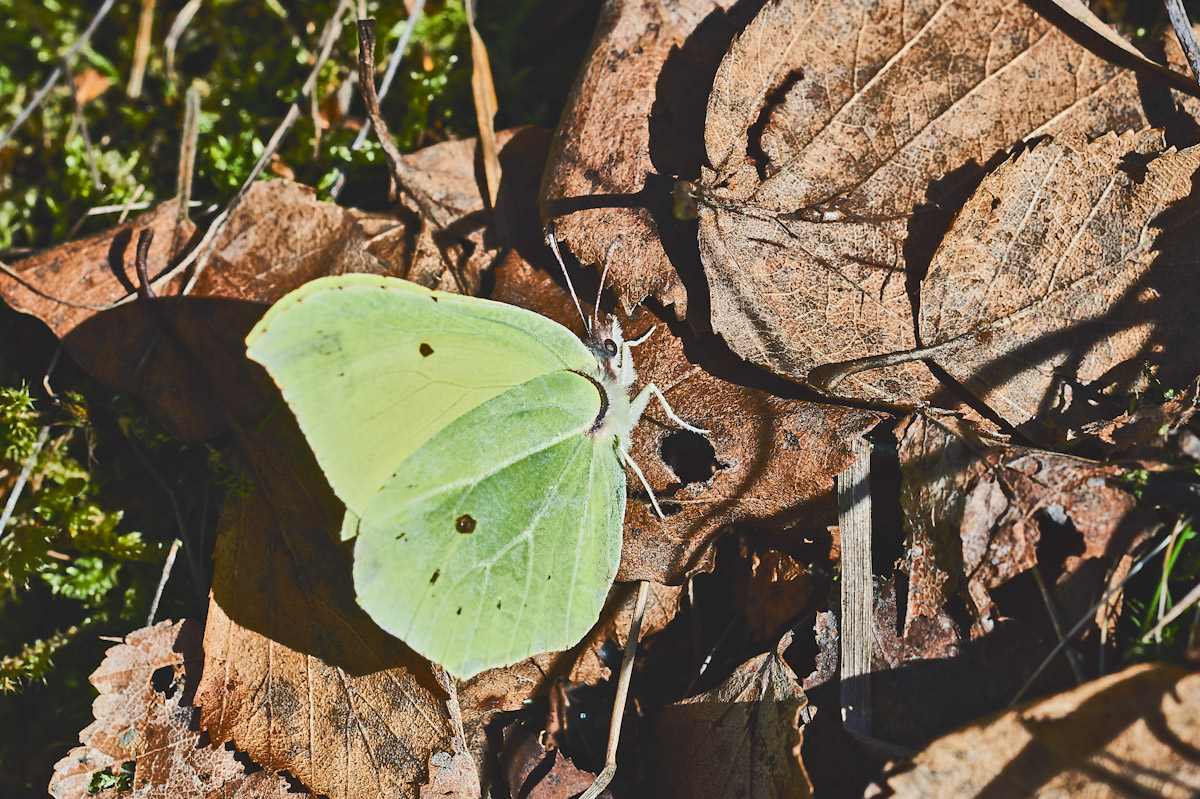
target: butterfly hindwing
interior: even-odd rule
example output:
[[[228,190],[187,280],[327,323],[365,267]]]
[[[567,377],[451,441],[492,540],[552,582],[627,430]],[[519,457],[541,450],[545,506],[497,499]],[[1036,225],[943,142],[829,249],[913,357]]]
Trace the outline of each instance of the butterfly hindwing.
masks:
[[[509,305],[432,291],[406,281],[370,275],[354,274],[313,280],[274,305],[248,336],[248,355],[266,367],[293,411],[332,488],[352,514],[361,516],[370,500],[405,458],[447,425],[476,406],[535,377],[562,369],[594,370],[595,359],[572,332],[545,317]],[[353,530],[349,517],[344,534]]]
[[[469,676],[490,667],[506,665],[538,652],[566,649],[578,642],[597,619],[619,563],[626,482],[613,437],[591,435],[601,405],[600,389],[591,379],[562,370],[526,382],[480,405],[442,429],[404,461],[367,506],[359,525],[353,574],[359,603],[379,625],[457,676]]]

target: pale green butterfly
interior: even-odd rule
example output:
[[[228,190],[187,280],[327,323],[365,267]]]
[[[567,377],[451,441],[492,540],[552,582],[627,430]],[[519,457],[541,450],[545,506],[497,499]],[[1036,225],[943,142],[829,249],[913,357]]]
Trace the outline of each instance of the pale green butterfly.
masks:
[[[433,291],[403,280],[360,273],[314,280],[279,300],[247,336],[248,355],[267,368],[294,414],[334,492],[348,507],[342,536],[356,535],[353,579],[358,603],[378,625],[456,676],[466,678],[488,668],[512,664],[537,653],[571,648],[597,620],[619,564],[626,497],[625,462],[638,474],[657,512],[655,496],[628,452],[630,434],[653,396],[673,422],[693,432],[705,433],[678,418],[653,383],[630,399],[635,374],[630,349],[645,340],[623,341],[617,320],[594,313],[586,342],[547,317],[504,303]]]

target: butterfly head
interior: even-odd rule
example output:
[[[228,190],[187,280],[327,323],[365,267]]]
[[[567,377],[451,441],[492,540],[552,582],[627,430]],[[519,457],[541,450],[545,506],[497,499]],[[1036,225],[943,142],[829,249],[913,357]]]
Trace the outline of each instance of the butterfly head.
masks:
[[[607,314],[596,319],[585,341],[596,359],[602,383],[605,378],[618,382],[622,375],[622,359],[629,353],[625,346],[620,323],[612,314]]]

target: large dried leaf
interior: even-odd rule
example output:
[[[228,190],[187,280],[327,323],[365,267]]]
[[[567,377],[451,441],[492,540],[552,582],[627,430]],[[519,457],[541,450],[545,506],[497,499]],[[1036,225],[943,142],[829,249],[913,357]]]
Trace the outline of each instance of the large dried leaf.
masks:
[[[1154,797],[1194,797],[1200,790],[1200,676],[1173,667],[1142,665],[1086,684],[1074,690],[1021,707],[989,721],[978,722],[933,743],[915,758],[911,768],[887,780],[889,795],[901,799],[964,799],[968,797],[1044,797],[1079,796],[1097,799],[1137,796]]]
[[[654,401],[633,435],[631,454],[642,469],[667,517],[656,516],[641,481],[628,474],[629,503],[626,510],[624,544],[617,580],[650,580],[657,583],[681,583],[691,573],[709,568],[715,537],[735,521],[749,521],[759,528],[796,535],[823,535],[837,517],[831,490],[834,477],[854,459],[848,442],[872,428],[881,416],[874,412],[778,398],[767,392],[723,380],[688,359],[691,353],[701,354],[700,347],[685,352],[685,344],[647,310],[635,319],[620,316],[627,339],[640,336],[657,324],[656,332],[634,351],[639,387],[655,382],[680,417],[711,431],[705,440],[670,423]],[[568,326],[579,326],[574,311],[558,286],[520,260],[510,260],[498,273],[493,297],[543,313]]]
[[[220,518],[211,601],[205,639],[205,669],[195,702],[201,709],[200,725],[217,742],[232,741],[264,767],[288,770],[314,792],[336,799],[372,799],[380,795],[415,797],[433,767],[452,767],[454,757],[466,751],[452,683],[446,675],[377,627],[354,601],[349,551],[336,541],[341,512],[291,419],[278,413],[245,442],[251,486],[229,498]]]
[[[1200,329],[1196,314],[1200,293],[1193,269],[1200,236],[1194,231],[1200,198],[1193,195],[1200,146],[1177,153],[1166,148],[1161,129],[1119,136],[1109,134],[1089,144],[1076,135],[1040,143],[987,176],[956,219],[937,252],[922,287],[920,330],[925,345],[945,345],[934,360],[1014,426],[1039,416],[1039,424],[1051,425],[1056,417],[1076,413],[1080,391],[1113,393],[1119,405],[1138,385],[1145,361],[1156,364],[1160,379],[1170,386],[1184,384],[1200,371],[1195,343]]]
[[[205,742],[201,733],[191,728],[192,709],[186,700],[190,687],[186,682],[201,656],[199,626],[189,622],[165,622],[130,633],[125,643],[109,649],[102,664],[89,678],[100,694],[93,703],[96,720],[79,734],[82,744],[57,763],[48,789],[55,799],[114,799],[118,796],[134,799],[206,799],[213,796],[243,799],[295,796],[287,779],[268,771],[249,772],[231,750]],[[87,790],[97,770],[115,774],[129,761],[133,761],[132,790],[121,794],[114,787],[93,794]],[[162,691],[154,686],[159,670],[169,670],[173,675]]]
[[[1027,136],[1076,132],[1089,136],[1175,121],[1142,92],[1134,75],[1098,58],[1021,4],[999,0],[923,0],[773,0],[731,47],[716,77],[708,109],[706,145],[710,163],[700,185],[700,249],[711,291],[713,327],[746,359],[799,381],[820,365],[911,349],[916,343],[912,293],[942,233],[993,157]],[[853,375],[837,386],[838,394],[910,402],[931,398],[937,386],[925,365],[912,362]]]
[[[1057,549],[1076,552],[1061,565],[1070,574],[1087,560],[1121,554],[1134,536],[1144,528],[1144,521],[1135,511],[1135,497],[1107,481],[1122,474],[1122,468],[1061,454],[979,439],[962,427],[958,436],[949,426],[922,416],[912,416],[898,430],[902,477],[901,498],[907,527],[911,530],[906,562],[910,580],[905,618],[906,629],[920,618],[937,618],[947,600],[960,588],[966,593],[979,632],[992,630],[995,609],[989,592],[1036,564],[1044,527],[1053,531]]]
[[[741,665],[720,687],[662,709],[656,719],[657,738],[670,744],[659,748],[659,796],[775,799],[809,797],[813,792],[799,754],[802,736],[800,715],[807,702],[795,675],[780,654],[792,641],[789,633],[776,648]]]
[[[740,24],[726,15],[734,0],[608,0],[602,11],[590,51],[573,88],[548,159],[541,192],[542,218],[554,222],[558,235],[584,264],[601,262],[611,243],[621,237],[624,243],[614,251],[610,269],[611,282],[626,312],[650,294],[665,304],[675,304],[678,317],[686,312],[686,293],[664,247],[665,227],[675,226],[670,216],[670,187],[674,176],[696,179],[704,159],[702,140],[705,98],[717,64]]]

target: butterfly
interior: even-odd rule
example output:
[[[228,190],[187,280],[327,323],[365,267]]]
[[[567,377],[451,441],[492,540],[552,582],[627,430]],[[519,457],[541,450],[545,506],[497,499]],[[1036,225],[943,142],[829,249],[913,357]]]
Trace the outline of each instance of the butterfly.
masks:
[[[560,324],[528,310],[489,300],[434,291],[401,279],[360,273],[314,280],[280,299],[247,336],[248,356],[266,367],[296,418],[333,491],[346,506],[343,538],[356,536],[353,573],[357,602],[379,626],[459,678],[576,644],[598,619],[619,564],[626,497],[625,465],[634,471],[659,509],[642,472],[629,455],[630,436],[650,401],[657,398],[670,421],[697,434],[706,432],[679,419],[653,382],[631,397],[636,376],[631,351],[654,333],[626,342],[617,319],[594,312],[582,339]]]

